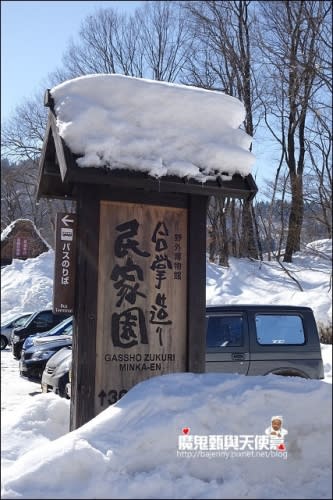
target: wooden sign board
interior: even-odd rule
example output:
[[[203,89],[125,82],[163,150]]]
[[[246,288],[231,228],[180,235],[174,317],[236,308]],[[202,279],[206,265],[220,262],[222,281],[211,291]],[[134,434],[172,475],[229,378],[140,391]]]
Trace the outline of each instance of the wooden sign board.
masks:
[[[95,392],[95,414],[99,413],[109,405],[114,403],[136,384],[153,376],[175,372],[185,372],[187,364],[187,209],[130,203],[102,201],[100,209],[100,224],[97,319]]]
[[[74,313],[75,289],[75,266],[76,238],[77,218],[76,214],[70,213],[57,213],[56,224],[55,253],[54,286],[53,284],[53,314],[68,313]]]

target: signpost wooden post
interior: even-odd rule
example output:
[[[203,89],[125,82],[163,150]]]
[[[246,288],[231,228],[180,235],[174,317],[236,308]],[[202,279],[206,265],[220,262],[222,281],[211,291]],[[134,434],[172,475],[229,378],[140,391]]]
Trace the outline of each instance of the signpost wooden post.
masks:
[[[67,313],[74,313],[75,301],[75,284],[76,264],[75,260],[76,252],[76,238],[77,218],[76,214],[70,213],[58,213],[56,221],[55,256],[54,280],[53,287],[53,310],[54,314]]]
[[[75,156],[60,136],[52,97],[47,93],[46,104],[50,109],[41,158],[38,193],[37,197],[71,199],[76,200],[76,214],[59,213],[57,221],[54,297],[54,312],[69,312],[74,314],[70,431],[80,427],[123,396],[135,384],[155,375],[186,371],[198,373],[205,371],[206,212],[209,197],[213,195],[251,200],[258,191],[252,176],[243,177],[236,175],[226,182],[220,176],[203,183],[191,178],[182,178],[172,175],[156,178],[145,173],[105,168],[79,167]]]

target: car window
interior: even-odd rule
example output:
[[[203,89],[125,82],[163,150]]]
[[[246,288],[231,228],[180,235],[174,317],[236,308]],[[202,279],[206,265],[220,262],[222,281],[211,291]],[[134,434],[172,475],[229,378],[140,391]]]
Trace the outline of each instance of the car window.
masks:
[[[71,323],[66,326],[64,328],[64,326],[60,329],[57,331],[58,335],[72,335],[72,331],[73,327],[72,323]],[[49,333],[56,329],[54,328],[49,332]]]
[[[24,315],[17,317],[17,315],[16,315],[1,323],[1,327],[7,327],[14,328],[17,326],[24,326],[22,325],[26,322],[28,323],[34,315],[36,313],[28,313]],[[24,317],[24,321],[22,324],[21,321],[22,319],[22,322]],[[19,320],[20,324],[16,324]]]
[[[243,318],[239,315],[228,315],[226,316],[212,316],[208,317],[206,343],[207,347],[233,347],[242,346],[244,342],[243,333]]]
[[[52,321],[53,317],[53,315],[51,311],[44,311],[38,314],[38,319],[43,319],[45,321]]]
[[[304,344],[305,338],[302,320],[300,316],[294,315],[256,314],[255,319],[257,340],[259,344]]]
[[[69,325],[64,329],[63,334],[67,335],[71,335],[72,333],[73,325],[71,324]]]
[[[48,333],[51,335],[56,334],[61,334],[65,328],[66,331],[69,327],[72,328],[72,324],[73,322],[72,317],[70,317],[63,321],[59,323],[58,323],[50,329]]]
[[[13,326],[14,328],[23,326],[27,322],[31,315],[26,315],[28,316],[24,316],[20,318],[19,318],[13,322]]]

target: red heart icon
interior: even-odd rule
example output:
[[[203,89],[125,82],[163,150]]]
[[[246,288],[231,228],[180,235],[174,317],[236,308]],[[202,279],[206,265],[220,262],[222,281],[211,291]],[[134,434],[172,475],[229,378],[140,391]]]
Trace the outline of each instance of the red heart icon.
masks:
[[[277,446],[277,449],[281,450],[285,450],[285,446],[282,442],[281,444]]]
[[[182,429],[183,434],[187,435],[188,434],[190,433],[190,428],[186,427]]]

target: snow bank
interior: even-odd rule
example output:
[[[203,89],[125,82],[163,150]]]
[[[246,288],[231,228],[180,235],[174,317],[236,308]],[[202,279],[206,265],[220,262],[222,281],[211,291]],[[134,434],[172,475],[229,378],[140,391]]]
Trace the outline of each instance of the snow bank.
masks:
[[[37,447],[20,456],[13,451],[15,458],[3,479],[2,498],[41,498],[60,498],[331,498],[331,478],[332,454],[330,437],[332,430],[331,399],[331,385],[318,381],[274,376],[249,377],[232,374],[209,374],[197,375],[186,373],[154,377],[135,386],[117,403],[107,409],[82,427],[53,441],[43,442],[41,438]],[[217,436],[264,435],[273,415],[283,415],[283,427],[289,431],[285,440],[286,450],[267,456],[252,456],[251,452],[245,456],[240,455],[231,447],[228,455],[185,456],[179,452],[179,436],[184,434],[182,429],[189,428],[189,436]],[[13,423],[6,431],[22,431],[43,436],[45,427],[41,423],[36,427],[34,422],[49,418],[54,402],[51,398],[50,412],[46,410],[50,402],[42,395],[37,396],[28,421],[22,419]]]
[[[303,290],[302,292],[297,285],[286,273],[277,262],[259,261],[231,258],[229,260],[230,267],[226,268],[207,262],[206,273],[206,300],[208,305],[217,304],[285,304],[307,306],[312,308],[318,325],[328,326],[332,325],[332,301],[330,284],[331,268],[332,240],[319,240],[308,245],[303,252],[296,253],[292,264],[283,263],[299,282]],[[23,260],[14,260],[12,264],[1,269],[1,291],[2,297],[1,304],[2,322],[15,313],[35,310],[42,307],[51,307],[52,303],[54,262],[54,252],[51,250],[34,259]]]
[[[11,265],[6,266],[1,269],[1,323],[15,314],[27,311],[32,312],[39,309],[52,307],[53,280],[54,264],[54,251],[50,250],[34,258],[24,260],[14,259]]]
[[[330,281],[332,264],[331,257],[332,240],[320,240],[307,245],[304,251],[296,253],[291,264],[283,263],[293,277],[295,277],[302,289],[289,277],[284,269],[275,261],[252,261],[244,259],[229,258],[229,268],[223,268],[211,263],[207,263],[206,276],[206,301],[208,305],[221,304],[274,304],[307,306],[313,309],[317,325],[332,325],[332,302]]]

